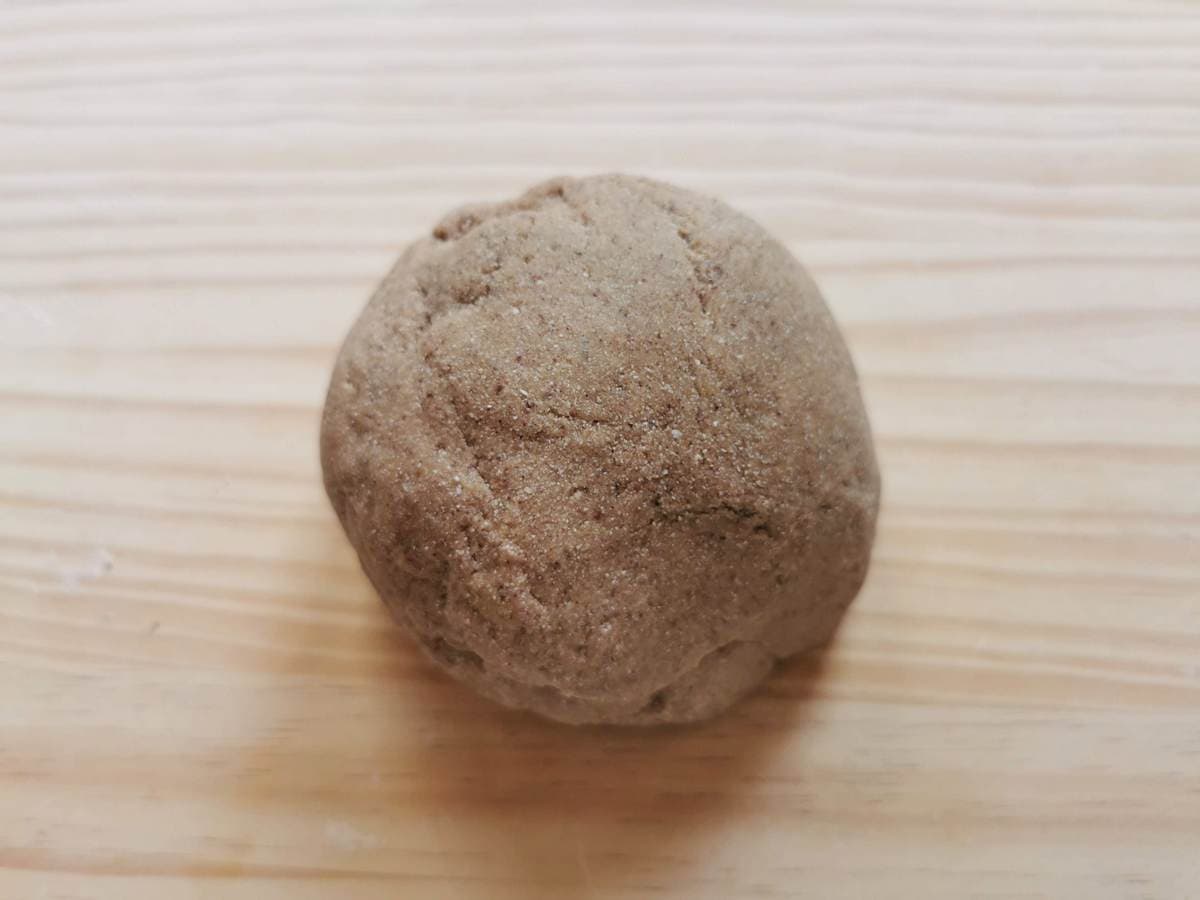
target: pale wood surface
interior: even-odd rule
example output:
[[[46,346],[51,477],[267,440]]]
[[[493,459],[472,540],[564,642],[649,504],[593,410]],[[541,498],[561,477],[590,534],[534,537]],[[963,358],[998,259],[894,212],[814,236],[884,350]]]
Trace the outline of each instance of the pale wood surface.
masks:
[[[439,3],[0,3],[0,898],[47,898],[1006,897],[1200,898],[1200,5],[872,2],[780,3],[639,3],[600,7]],[[810,265],[844,326],[861,368],[886,475],[885,510],[871,580],[824,663],[792,665],[734,713],[706,728],[656,734],[570,731],[490,707],[435,674],[386,621],[325,503],[314,450],[318,410],[335,345],[398,248],[458,202],[504,196],[545,175],[633,169],[724,196],[776,230]]]

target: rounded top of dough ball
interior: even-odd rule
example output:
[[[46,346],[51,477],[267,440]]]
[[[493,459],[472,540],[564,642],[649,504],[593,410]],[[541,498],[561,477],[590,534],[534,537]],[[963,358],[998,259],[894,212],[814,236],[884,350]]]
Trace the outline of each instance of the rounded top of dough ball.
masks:
[[[327,491],[365,570],[386,603],[440,663],[493,698],[567,721],[650,722],[698,719],[720,711],[765,675],[777,659],[826,641],[866,574],[880,484],[852,360],[816,287],[796,260],[760,226],[716,200],[646,179],[609,175],[545,182],[512,202],[459,209],[404,251],[354,326],[337,360],[324,413],[321,448]]]

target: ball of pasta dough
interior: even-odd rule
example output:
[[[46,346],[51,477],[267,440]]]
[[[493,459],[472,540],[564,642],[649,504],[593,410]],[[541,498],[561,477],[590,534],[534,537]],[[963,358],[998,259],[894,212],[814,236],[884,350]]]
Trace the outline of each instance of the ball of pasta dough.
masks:
[[[401,254],[349,333],[333,371],[322,423],[321,454],[327,492],[366,573],[391,611],[439,664],[489,698],[569,722],[648,724],[702,719],[723,710],[760,681],[780,659],[826,642],[865,578],[878,508],[879,480],[870,432],[850,355],[816,287],[794,256],[757,224],[714,199],[647,179],[611,175],[545,182],[512,201],[458,209]]]

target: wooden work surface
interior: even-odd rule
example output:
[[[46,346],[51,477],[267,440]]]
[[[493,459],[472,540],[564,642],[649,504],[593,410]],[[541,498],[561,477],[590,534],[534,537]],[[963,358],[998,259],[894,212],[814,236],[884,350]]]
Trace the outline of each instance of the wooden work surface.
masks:
[[[689,898],[1200,898],[1200,8],[1197,4],[864,2],[566,5],[186,2],[0,4],[0,899]],[[870,581],[825,659],[791,665],[731,714],[706,727],[653,733],[568,730],[495,708],[446,681],[386,620],[322,495],[315,447],[319,409],[335,347],[399,247],[462,201],[504,197],[550,174],[616,170],[648,173],[727,198],[778,233],[812,268],[853,345],[878,438],[886,496]]]

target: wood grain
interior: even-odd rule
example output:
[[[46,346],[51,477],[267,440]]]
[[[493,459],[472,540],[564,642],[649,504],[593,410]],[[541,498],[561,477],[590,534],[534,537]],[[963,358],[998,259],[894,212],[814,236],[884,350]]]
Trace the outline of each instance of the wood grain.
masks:
[[[1188,3],[829,2],[564,4],[0,3],[0,897],[27,898],[1009,897],[1200,898],[1200,6]],[[507,195],[548,174],[637,170],[723,196],[774,229],[811,266],[852,342],[878,436],[887,493],[872,577],[829,654],[788,667],[735,712],[705,728],[649,734],[566,730],[487,706],[435,674],[385,620],[321,495],[314,437],[327,371],[340,338],[395,252],[455,203]]]

